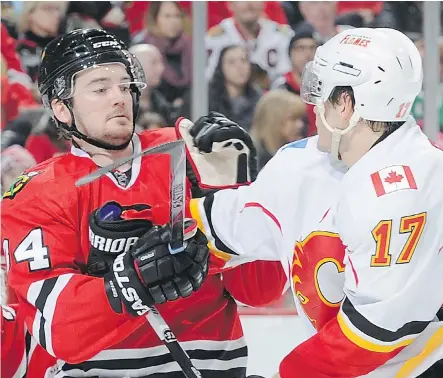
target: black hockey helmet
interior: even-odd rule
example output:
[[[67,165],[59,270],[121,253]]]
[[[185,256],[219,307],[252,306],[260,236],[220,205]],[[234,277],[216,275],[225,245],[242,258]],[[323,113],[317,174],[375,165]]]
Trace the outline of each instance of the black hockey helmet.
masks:
[[[100,148],[112,150],[122,150],[129,144],[130,139],[124,145],[114,146],[104,142],[90,138],[77,130],[72,109],[72,97],[74,89],[74,79],[76,74],[84,70],[97,65],[122,62],[131,78],[131,91],[133,99],[133,111],[134,129],[140,95],[140,90],[146,87],[146,80],[142,67],[138,61],[127,49],[124,43],[111,34],[99,29],[79,29],[58,37],[53,40],[47,45],[42,53],[38,77],[38,87],[41,94],[44,106],[51,109],[51,101],[56,98],[64,102],[70,111],[73,122],[70,126],[59,121],[54,117],[57,126],[63,128],[74,136]]]

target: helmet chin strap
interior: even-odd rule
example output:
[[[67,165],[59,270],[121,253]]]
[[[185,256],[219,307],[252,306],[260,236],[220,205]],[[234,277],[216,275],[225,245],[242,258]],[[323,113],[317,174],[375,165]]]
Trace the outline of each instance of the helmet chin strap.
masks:
[[[318,111],[323,124],[326,128],[326,129],[332,133],[332,136],[330,148],[330,154],[329,154],[331,162],[334,168],[338,169],[342,169],[345,165],[340,158],[339,148],[342,136],[346,134],[354,128],[359,121],[360,117],[357,111],[355,110],[349,122],[349,126],[344,129],[340,129],[331,127],[328,123],[325,118],[325,108],[323,104],[317,105]]]
[[[132,139],[133,135],[135,131],[135,122],[133,122],[133,127],[131,135],[127,141],[122,144],[118,145],[114,145],[92,138],[91,138],[84,134],[79,131],[76,126],[73,112],[72,107],[69,101],[64,101],[64,102],[68,109],[71,115],[72,121],[72,126],[66,126],[67,130],[75,137],[84,141],[89,144],[102,149],[109,150],[117,151],[125,149],[128,146]]]

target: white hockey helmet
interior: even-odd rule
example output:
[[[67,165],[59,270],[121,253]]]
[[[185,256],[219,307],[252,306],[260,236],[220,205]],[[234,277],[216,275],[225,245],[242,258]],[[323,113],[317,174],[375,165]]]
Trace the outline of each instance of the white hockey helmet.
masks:
[[[318,48],[313,61],[307,63],[302,77],[301,96],[305,102],[318,106],[320,115],[325,126],[329,131],[334,133],[333,143],[339,143],[340,137],[350,131],[361,117],[366,120],[388,122],[398,122],[405,121],[409,115],[414,100],[421,90],[423,77],[422,70],[422,61],[418,50],[412,41],[404,34],[394,29],[382,28],[375,29],[367,28],[357,28],[343,31]],[[354,112],[349,125],[345,130],[336,130],[325,122],[323,106],[330,96],[334,88],[339,86],[349,86],[353,89],[355,100]],[[338,152],[338,145],[331,147],[331,152]]]

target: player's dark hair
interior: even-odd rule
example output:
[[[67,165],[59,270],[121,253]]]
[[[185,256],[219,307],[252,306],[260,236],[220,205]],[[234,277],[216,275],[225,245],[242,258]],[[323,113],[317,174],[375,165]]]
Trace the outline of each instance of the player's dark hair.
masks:
[[[338,86],[333,89],[331,94],[328,99],[334,106],[339,104],[342,96],[349,97],[351,101],[353,109],[355,105],[355,98],[353,89],[349,86]],[[372,131],[377,132],[383,131],[388,134],[392,132],[404,124],[404,121],[398,122],[385,122],[379,121],[365,120],[370,127]]]

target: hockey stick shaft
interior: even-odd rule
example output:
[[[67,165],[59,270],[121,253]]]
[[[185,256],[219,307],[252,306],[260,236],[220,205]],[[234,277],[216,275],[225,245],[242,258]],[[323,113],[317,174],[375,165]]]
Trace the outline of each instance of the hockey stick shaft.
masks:
[[[190,358],[177,340],[175,336],[163,318],[154,306],[152,306],[146,317],[148,321],[151,325],[158,336],[160,338],[171,354],[173,358],[178,364],[182,370],[186,378],[202,378],[201,374],[193,365]]]
[[[141,156],[157,154],[166,153],[170,153],[173,148],[179,145],[184,147],[184,140],[177,140],[175,141],[167,142],[163,144],[153,147],[144,150],[139,152],[134,152],[132,155],[118,159],[111,164],[101,167],[87,175],[81,178],[76,181],[75,186],[79,187],[90,183],[94,181],[125,164],[130,162],[135,159]]]
[[[170,218],[171,232],[170,253],[182,253],[184,249],[184,216],[185,190],[186,168],[186,157],[184,144],[173,146],[168,153],[170,157],[170,175],[171,179],[170,196]],[[193,365],[187,354],[178,342],[176,337],[155,307],[151,307],[151,311],[146,316],[148,320],[153,327],[158,336],[163,342],[168,349],[171,355],[181,368],[186,378],[201,378],[201,375]]]

